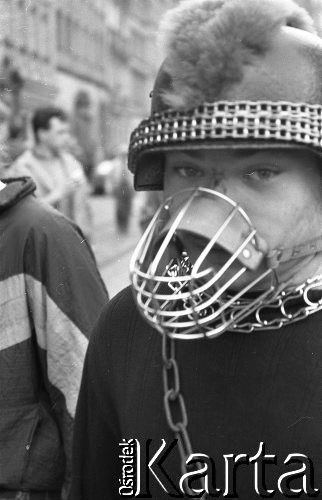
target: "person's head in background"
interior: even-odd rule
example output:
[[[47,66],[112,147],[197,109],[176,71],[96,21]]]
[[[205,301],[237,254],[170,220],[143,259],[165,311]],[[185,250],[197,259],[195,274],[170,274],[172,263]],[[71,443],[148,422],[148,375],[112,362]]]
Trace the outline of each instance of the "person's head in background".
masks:
[[[10,110],[8,106],[0,99],[0,178],[5,177],[9,164],[10,166],[11,158],[8,147],[9,129],[10,129],[9,125],[10,119]]]
[[[35,140],[35,144],[40,153],[57,156],[65,149],[69,139],[70,131],[68,117],[66,113],[61,108],[50,106],[37,109],[34,114],[31,122]]]

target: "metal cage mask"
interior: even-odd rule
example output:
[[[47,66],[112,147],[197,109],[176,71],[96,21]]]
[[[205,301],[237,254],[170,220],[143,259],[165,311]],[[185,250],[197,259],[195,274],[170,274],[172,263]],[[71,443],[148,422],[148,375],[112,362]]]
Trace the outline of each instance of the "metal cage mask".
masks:
[[[182,191],[164,201],[146,230],[133,254],[130,265],[130,276],[139,310],[145,319],[161,333],[167,333],[170,337],[180,339],[194,339],[206,337],[215,337],[227,330],[237,329],[239,324],[262,304],[273,298],[278,288],[274,270],[268,265],[265,254],[259,247],[256,231],[244,210],[235,202],[223,194],[206,188],[199,187]],[[244,275],[246,271],[254,271],[254,278],[236,287]],[[194,242],[198,241],[198,250],[191,260],[191,248],[196,246]],[[188,240],[193,242],[191,247]]]

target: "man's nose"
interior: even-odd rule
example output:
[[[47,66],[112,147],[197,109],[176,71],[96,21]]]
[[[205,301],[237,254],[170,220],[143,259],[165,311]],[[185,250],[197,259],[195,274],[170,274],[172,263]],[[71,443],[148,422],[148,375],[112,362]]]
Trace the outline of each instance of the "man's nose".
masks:
[[[227,186],[226,181],[223,175],[219,174],[218,174],[211,176],[211,178],[210,178],[207,186],[204,186],[221,193],[226,195],[227,193]]]

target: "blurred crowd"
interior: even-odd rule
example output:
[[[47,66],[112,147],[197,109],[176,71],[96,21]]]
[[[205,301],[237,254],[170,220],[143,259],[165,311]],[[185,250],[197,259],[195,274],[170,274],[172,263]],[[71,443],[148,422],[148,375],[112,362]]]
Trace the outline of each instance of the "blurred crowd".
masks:
[[[60,211],[79,226],[89,242],[92,238],[93,228],[93,217],[89,200],[90,195],[102,195],[106,194],[114,197],[115,205],[115,224],[119,233],[126,234],[129,228],[129,223],[133,209],[133,202],[135,193],[130,173],[127,168],[127,145],[122,145],[115,149],[113,153],[101,161],[89,167],[84,159],[84,153],[81,146],[72,132],[68,116],[63,109],[52,106],[47,106],[36,109],[31,119],[30,127],[32,134],[27,140],[21,133],[21,128],[2,118],[0,125],[0,136],[2,147],[0,153],[0,178],[7,178],[31,176],[36,185],[36,196]],[[140,223],[142,230],[146,226],[147,214],[151,212],[146,199],[142,199],[140,211]],[[151,199],[151,206],[154,210],[155,201]]]

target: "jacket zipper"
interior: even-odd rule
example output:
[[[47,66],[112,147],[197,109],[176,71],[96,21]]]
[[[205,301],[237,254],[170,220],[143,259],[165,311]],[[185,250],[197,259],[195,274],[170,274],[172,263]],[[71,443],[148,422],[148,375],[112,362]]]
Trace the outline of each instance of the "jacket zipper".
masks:
[[[30,452],[32,447],[33,441],[36,431],[40,424],[41,420],[39,412],[39,408],[38,407],[36,417],[28,437],[27,440],[25,447],[26,452],[24,455],[24,464],[22,472],[21,481],[21,488],[22,486],[24,481],[25,473],[30,461]]]

